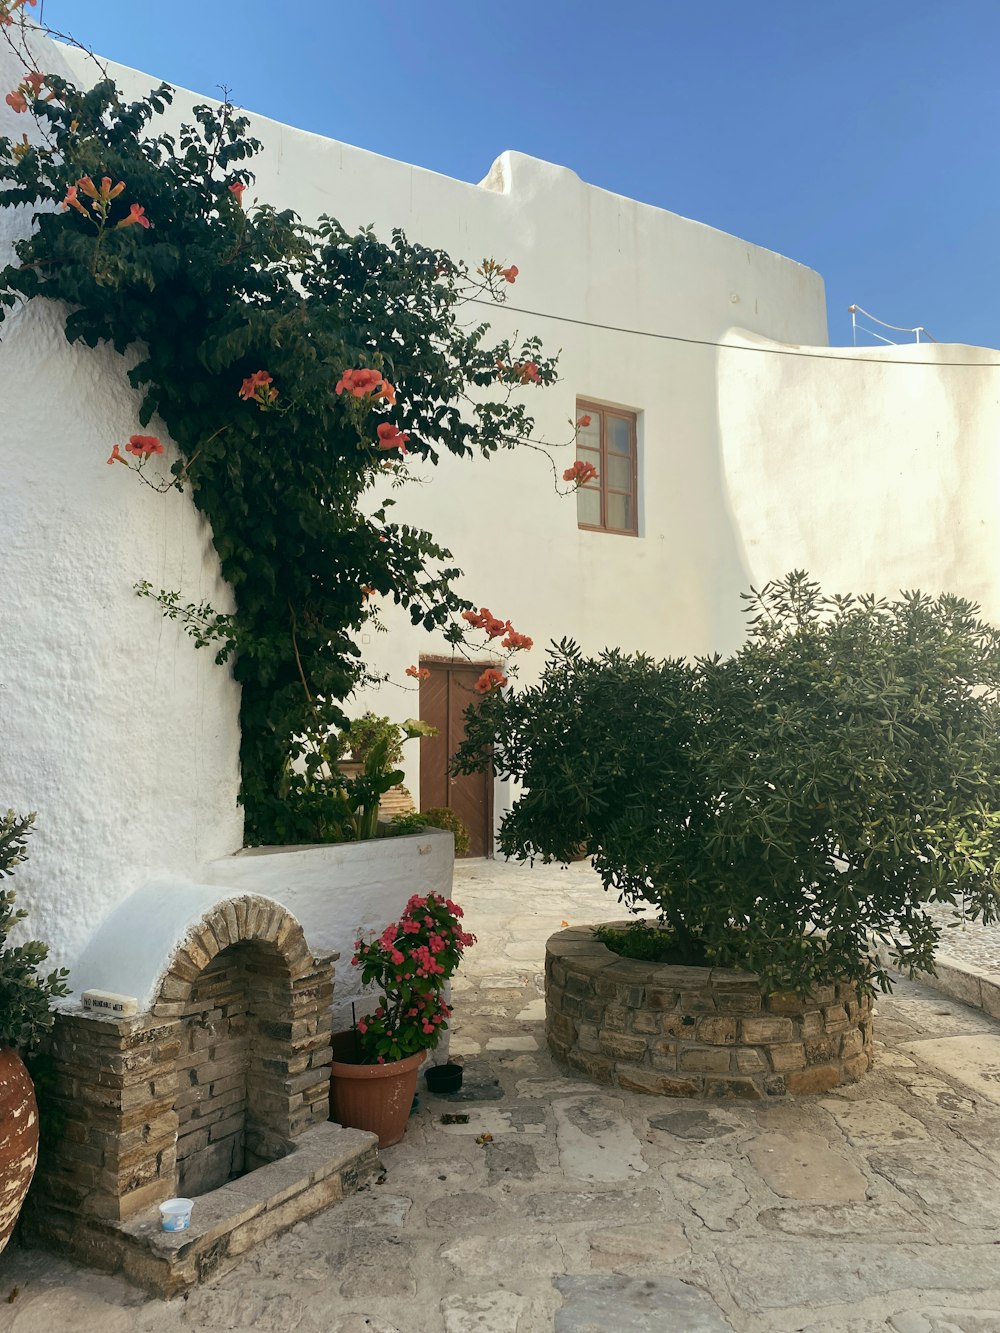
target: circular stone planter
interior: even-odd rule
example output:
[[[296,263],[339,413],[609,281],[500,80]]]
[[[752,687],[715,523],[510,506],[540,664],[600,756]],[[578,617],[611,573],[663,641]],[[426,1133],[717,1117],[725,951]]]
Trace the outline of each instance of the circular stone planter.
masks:
[[[670,1096],[756,1099],[788,1093],[820,1093],[862,1077],[872,1066],[871,997],[861,996],[851,982],[819,986],[808,996],[763,992],[757,975],[733,969],[671,966],[622,958],[594,939],[592,925],[563,930],[546,941],[546,1036],[552,1055],[594,1080],[634,1091]]]

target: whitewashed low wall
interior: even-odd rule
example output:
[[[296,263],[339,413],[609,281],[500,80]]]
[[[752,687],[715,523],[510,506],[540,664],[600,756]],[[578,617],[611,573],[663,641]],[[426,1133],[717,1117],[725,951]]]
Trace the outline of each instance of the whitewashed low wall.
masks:
[[[150,880],[109,912],[82,952],[71,978],[76,991],[65,1007],[74,1007],[84,989],[99,989],[136,998],[142,1013],[150,1009],[169,964],[205,916],[228,898],[252,894],[276,901],[299,921],[310,949],[319,954],[338,952],[334,1004],[335,1029],[350,1025],[351,1005],[362,997],[357,971],[350,964],[355,939],[378,932],[399,916],[411,895],[433,892],[450,897],[454,862],[454,836],[438,829],[424,834],[350,844],[251,849],[209,864],[201,882],[162,877]]]
[[[416,835],[345,844],[302,847],[250,849],[212,863],[205,871],[210,882],[238,893],[254,893],[276,900],[297,918],[314,953],[339,952],[334,993],[334,1030],[350,1026],[351,1002],[359,1002],[362,992],[357,971],[350,963],[356,938],[380,932],[400,915],[411,895],[431,892],[451,896],[454,858],[454,836],[438,829]]]

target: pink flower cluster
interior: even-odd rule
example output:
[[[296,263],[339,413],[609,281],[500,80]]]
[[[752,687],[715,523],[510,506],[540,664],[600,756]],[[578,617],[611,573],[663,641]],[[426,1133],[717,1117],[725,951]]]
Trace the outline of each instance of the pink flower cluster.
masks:
[[[365,1060],[372,1063],[393,1060],[436,1046],[452,1012],[442,996],[443,986],[454,973],[465,949],[475,943],[475,937],[461,928],[462,909],[452,901],[433,893],[411,897],[399,921],[389,924],[377,939],[356,941],[352,963],[362,969],[362,984],[379,986],[382,992],[376,1009],[356,1024]]]

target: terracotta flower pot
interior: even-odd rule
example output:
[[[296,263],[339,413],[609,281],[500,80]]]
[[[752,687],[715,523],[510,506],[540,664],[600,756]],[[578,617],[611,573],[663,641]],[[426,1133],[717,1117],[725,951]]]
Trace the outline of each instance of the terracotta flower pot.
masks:
[[[0,1050],[0,1253],[4,1249],[12,1233],[34,1172],[38,1154],[38,1114],[33,1084],[24,1063],[14,1049],[4,1048]]]
[[[424,1051],[384,1065],[348,1063],[354,1040],[354,1032],[349,1031],[333,1035],[334,1059],[331,1066],[331,1119],[340,1125],[366,1130],[378,1134],[380,1149],[400,1142],[405,1132],[416,1089],[419,1068],[426,1056]]]

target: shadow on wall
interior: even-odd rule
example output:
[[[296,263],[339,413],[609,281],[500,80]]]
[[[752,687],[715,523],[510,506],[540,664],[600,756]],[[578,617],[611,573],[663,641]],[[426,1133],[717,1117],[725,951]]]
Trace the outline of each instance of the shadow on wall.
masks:
[[[669,490],[663,497],[665,535],[683,560],[670,587],[658,598],[660,613],[679,616],[689,628],[678,653],[729,653],[742,642],[744,631],[739,594],[750,586],[751,566],[726,464],[726,444],[721,416],[719,383],[725,351],[719,348],[671,346],[672,374],[683,391],[676,400],[680,412],[691,417],[680,416],[670,424],[690,446],[670,451],[674,464],[660,475],[660,484]]]
[[[1000,592],[996,554],[1000,544],[997,497],[1000,492],[1000,403],[996,390],[1000,356],[993,350],[947,345],[922,345],[884,348],[805,348],[799,356],[720,352],[719,405],[721,464],[732,521],[750,580],[757,586],[794,568],[804,568],[830,592],[875,592],[890,596],[905,588],[954,593],[980,603],[986,620],[1000,624]],[[756,335],[734,330],[733,341],[755,346],[782,347]]]

